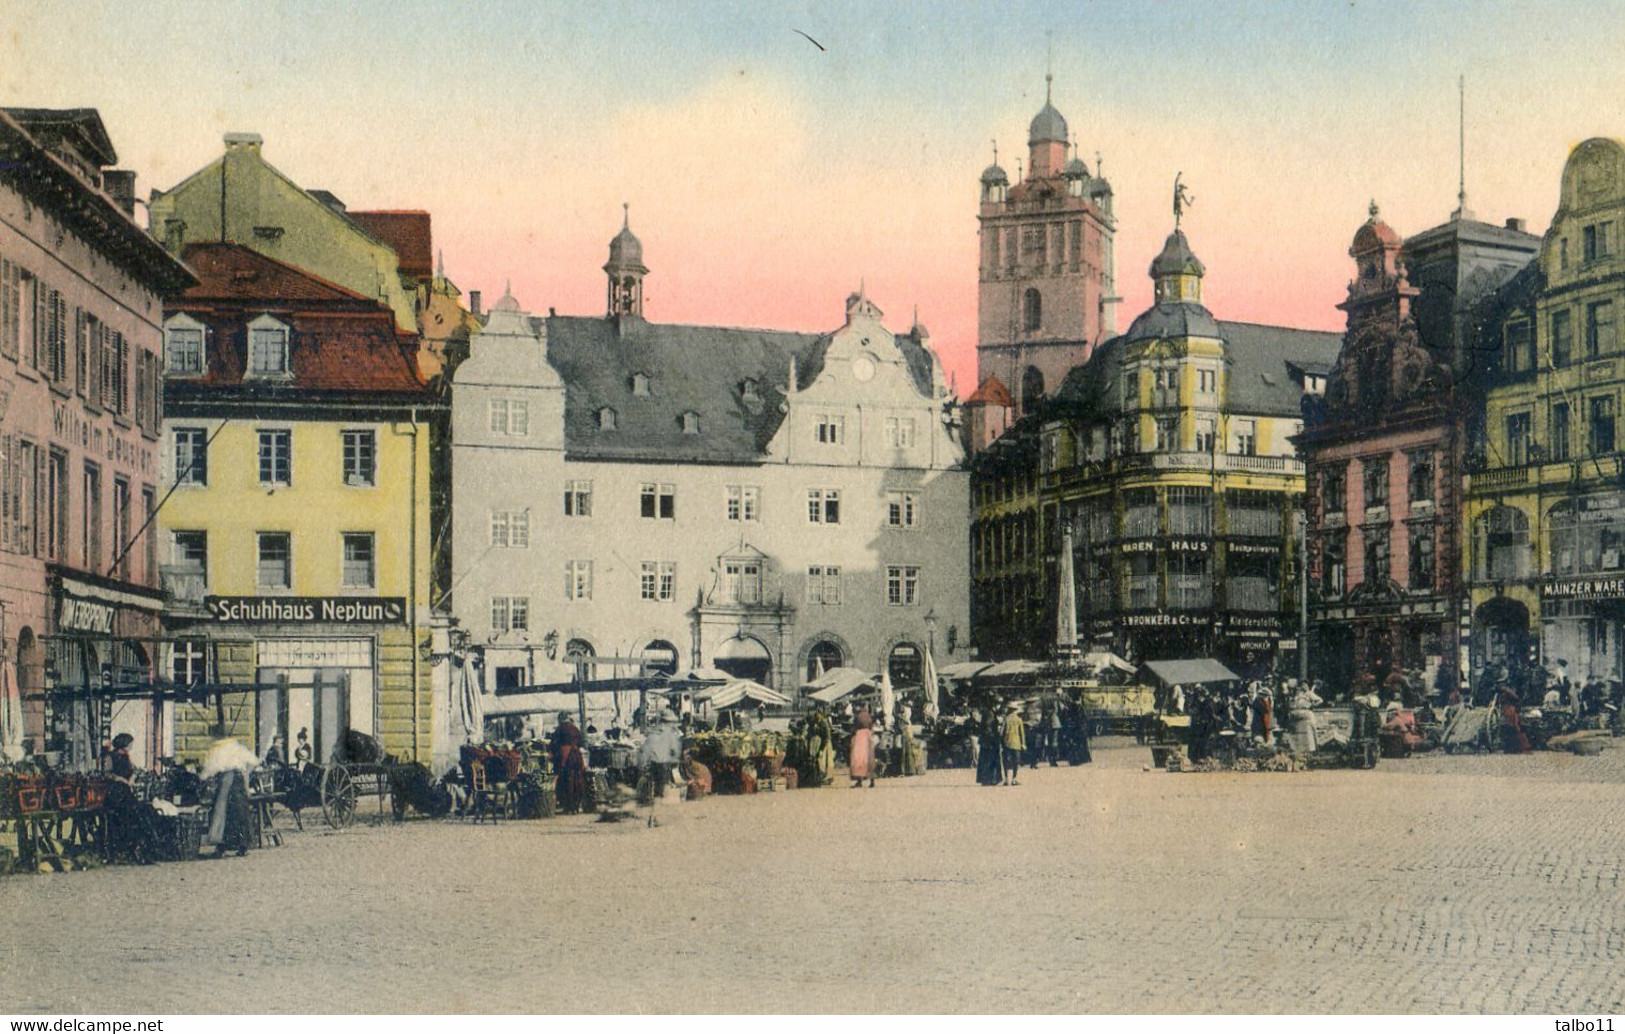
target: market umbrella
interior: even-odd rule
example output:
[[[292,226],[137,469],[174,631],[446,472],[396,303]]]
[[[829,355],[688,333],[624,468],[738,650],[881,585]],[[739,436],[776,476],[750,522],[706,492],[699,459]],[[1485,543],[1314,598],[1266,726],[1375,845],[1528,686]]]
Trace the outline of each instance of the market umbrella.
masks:
[[[457,697],[459,717],[463,725],[466,737],[470,736],[477,740],[484,738],[484,712],[482,699],[473,677],[472,665],[465,662],[461,667],[461,683]]]
[[[752,680],[735,680],[725,684],[704,689],[695,694],[695,699],[706,701],[715,709],[724,709],[744,701],[777,706],[787,706],[790,702],[789,698]]]
[[[803,687],[807,691],[806,696],[815,701],[823,703],[833,703],[863,688],[869,688],[875,685],[873,678],[867,673],[859,669],[848,667],[837,667],[829,670],[824,675]]]
[[[9,666],[0,665],[0,757],[22,758],[22,719],[19,696],[12,685]]]
[[[924,667],[925,712],[927,716],[935,716],[938,712],[938,703],[939,689],[938,674],[932,653],[928,646],[925,656]]]

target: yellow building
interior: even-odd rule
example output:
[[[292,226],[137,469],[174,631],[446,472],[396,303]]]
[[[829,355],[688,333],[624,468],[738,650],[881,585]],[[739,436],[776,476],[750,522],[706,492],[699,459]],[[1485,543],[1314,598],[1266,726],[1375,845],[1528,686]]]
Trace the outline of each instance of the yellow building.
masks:
[[[200,704],[182,705],[175,718],[176,754],[194,756],[206,747],[210,726],[219,721],[262,754],[280,736],[292,751],[303,728],[319,761],[330,757],[347,729],[376,736],[391,755],[416,759],[430,756],[431,714],[428,670],[417,645],[426,640],[430,602],[429,424],[436,407],[416,372],[414,343],[399,336],[388,307],[233,244],[202,244],[183,251],[202,283],[165,306],[166,482],[177,486],[159,513],[166,555],[161,574],[169,597],[170,672],[176,684],[199,687]]]
[[[1465,518],[1470,531],[1465,572],[1471,588],[1471,669],[1482,690],[1486,668],[1530,662],[1565,668],[1572,681],[1620,677],[1622,620],[1625,616],[1625,466],[1617,429],[1625,371],[1617,327],[1625,286],[1625,146],[1612,139],[1592,138],[1575,147],[1563,169],[1560,202],[1535,263],[1508,283],[1481,315],[1493,362],[1478,453],[1472,457]]]
[[[1340,340],[1333,334],[1215,320],[1201,301],[1203,266],[1177,228],[1151,267],[1156,302],[1122,335],[1099,346],[1087,363],[1073,370],[1046,408],[1039,459],[1046,555],[1055,558],[1070,528],[1077,576],[1079,636],[1143,659],[1215,655],[1244,666],[1264,667],[1275,660],[1278,641],[1296,629],[1295,518],[1301,508],[1303,470],[1291,438],[1301,429],[1301,398],[1321,392]],[[1057,584],[1052,560],[1047,585]]]

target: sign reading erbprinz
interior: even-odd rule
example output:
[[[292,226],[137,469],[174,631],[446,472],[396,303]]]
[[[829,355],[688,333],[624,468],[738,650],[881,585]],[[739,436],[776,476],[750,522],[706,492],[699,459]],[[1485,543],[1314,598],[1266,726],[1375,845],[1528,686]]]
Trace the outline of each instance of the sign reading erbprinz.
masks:
[[[220,623],[266,623],[395,624],[404,622],[406,615],[405,600],[398,597],[273,597],[205,596],[203,605],[213,619]]]

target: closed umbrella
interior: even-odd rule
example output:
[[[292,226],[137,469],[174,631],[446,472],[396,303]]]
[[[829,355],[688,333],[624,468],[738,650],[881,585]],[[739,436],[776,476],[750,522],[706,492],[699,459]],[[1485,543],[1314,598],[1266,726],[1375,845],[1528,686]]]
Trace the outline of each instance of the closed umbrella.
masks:
[[[934,717],[938,714],[939,677],[932,653],[928,647],[925,657],[924,666],[925,712],[927,716]]]
[[[462,682],[458,696],[459,712],[465,731],[465,736],[472,736],[477,739],[483,739],[484,731],[484,711],[480,693],[475,683],[471,665],[466,663],[462,667]]]
[[[0,665],[0,757],[20,759],[22,755],[22,718],[17,688],[12,685],[9,666]]]
[[[879,684],[879,703],[881,711],[881,716],[879,724],[884,725],[889,721],[895,706],[895,693],[890,679],[889,670],[882,672]]]

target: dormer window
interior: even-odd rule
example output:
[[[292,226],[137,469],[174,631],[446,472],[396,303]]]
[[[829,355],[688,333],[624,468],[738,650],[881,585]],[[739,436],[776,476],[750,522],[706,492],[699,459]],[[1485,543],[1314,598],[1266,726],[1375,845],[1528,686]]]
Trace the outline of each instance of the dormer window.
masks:
[[[641,372],[636,372],[630,377],[631,389],[634,396],[645,397],[650,396],[650,381],[647,375]]]
[[[598,425],[601,430],[612,431],[617,429],[618,425],[618,417],[617,412],[612,408],[604,407],[598,410]]]
[[[747,378],[741,384],[740,388],[742,397],[745,401],[754,402],[760,400],[759,388],[756,380]]]
[[[699,415],[693,411],[685,411],[678,418],[679,426],[683,434],[698,434],[700,430],[700,424]]]
[[[200,376],[204,371],[204,351],[205,329],[203,323],[183,314],[178,314],[165,323],[165,357],[166,373],[173,376],[184,377]]]
[[[267,315],[248,323],[249,342],[248,375],[258,377],[286,377],[291,374],[288,326]]]

